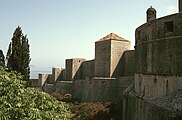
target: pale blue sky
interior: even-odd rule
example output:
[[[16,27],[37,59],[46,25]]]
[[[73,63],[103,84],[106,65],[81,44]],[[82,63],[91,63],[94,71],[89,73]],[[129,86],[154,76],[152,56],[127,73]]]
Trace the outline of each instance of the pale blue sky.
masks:
[[[28,35],[29,40],[31,48],[31,59],[32,57],[31,65],[36,66],[31,70],[47,70],[47,68],[56,67],[64,67],[64,63],[66,58],[72,58],[76,57],[90,59],[94,59],[94,42],[112,32],[122,37],[131,41],[133,49],[134,43],[134,35],[135,29],[146,21],[146,10],[152,5],[157,11],[157,18],[172,13],[178,12],[178,7],[177,0],[0,0],[0,48],[6,53],[8,45],[11,40],[13,32],[19,24],[22,28],[23,32]]]

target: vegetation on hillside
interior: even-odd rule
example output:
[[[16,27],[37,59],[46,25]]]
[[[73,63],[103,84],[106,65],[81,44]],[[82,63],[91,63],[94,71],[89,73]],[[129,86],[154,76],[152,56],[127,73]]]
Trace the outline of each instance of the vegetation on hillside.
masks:
[[[67,120],[69,116],[69,114],[68,105],[62,102],[58,101],[54,98],[47,94],[43,92],[33,88],[26,87],[26,81],[24,81],[22,76],[19,74],[15,72],[8,72],[5,70],[0,70],[0,120]]]
[[[7,66],[10,70],[15,71],[16,71],[22,74],[24,78],[24,80],[29,80],[30,74],[30,69],[29,65],[30,61],[30,53],[28,39],[26,34],[25,36],[22,32],[21,27],[18,26],[15,30],[13,34],[12,40],[9,45],[8,51],[6,57],[7,62]]]

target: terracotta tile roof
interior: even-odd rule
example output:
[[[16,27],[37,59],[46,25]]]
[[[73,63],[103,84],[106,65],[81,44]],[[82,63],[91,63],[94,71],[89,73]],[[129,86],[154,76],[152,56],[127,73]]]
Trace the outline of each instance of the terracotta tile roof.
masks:
[[[113,33],[110,33],[110,34],[104,37],[97,41],[99,41],[112,40],[126,41],[129,42],[129,41]]]

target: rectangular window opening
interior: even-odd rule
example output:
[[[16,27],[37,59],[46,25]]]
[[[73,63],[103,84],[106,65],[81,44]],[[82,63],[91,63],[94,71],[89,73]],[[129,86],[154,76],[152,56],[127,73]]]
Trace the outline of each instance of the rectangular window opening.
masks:
[[[165,27],[165,31],[166,33],[171,32],[173,32],[173,21],[169,21],[164,23]]]

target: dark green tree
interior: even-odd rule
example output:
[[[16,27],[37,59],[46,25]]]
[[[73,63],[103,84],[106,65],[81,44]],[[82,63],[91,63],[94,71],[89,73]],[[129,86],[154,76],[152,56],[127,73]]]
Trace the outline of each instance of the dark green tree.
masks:
[[[5,58],[2,50],[0,50],[0,67],[4,67],[5,65]]]
[[[8,63],[6,63],[8,68],[11,69],[12,60],[11,59],[11,52],[12,54],[11,49],[11,42],[10,42],[7,53],[6,58],[6,62]]]
[[[29,79],[30,75],[30,69],[29,65],[30,61],[30,53],[28,40],[27,35],[26,35],[22,37],[22,52],[21,50],[22,54],[22,56],[21,63],[22,61],[21,65],[22,63],[20,70],[21,68],[21,73],[23,74],[25,78]]]
[[[6,58],[7,62],[7,66],[10,70],[19,72],[23,75],[25,80],[29,80],[30,69],[29,65],[30,61],[30,55],[28,39],[26,35],[23,35],[21,28],[21,27],[18,26],[15,30],[13,34],[12,41],[10,42]]]

